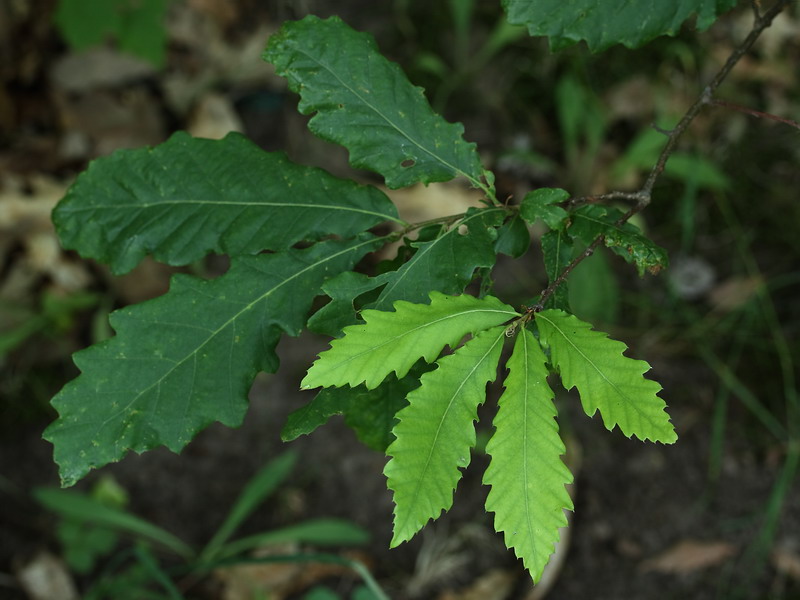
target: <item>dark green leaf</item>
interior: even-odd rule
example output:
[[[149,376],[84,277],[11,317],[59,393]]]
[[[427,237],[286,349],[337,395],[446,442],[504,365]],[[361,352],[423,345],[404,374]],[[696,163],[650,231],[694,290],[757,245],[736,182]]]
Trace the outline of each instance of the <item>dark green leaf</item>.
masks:
[[[258,370],[274,371],[279,363],[274,349],[282,332],[297,336],[305,324],[308,310],[323,281],[332,274],[352,268],[363,255],[381,245],[384,240],[371,238],[353,241],[319,243],[306,250],[236,258],[225,275],[210,281],[184,275],[173,276],[169,293],[159,298],[114,312],[109,318],[117,336],[76,354],[74,360],[83,373],[63,389],[51,402],[61,416],[45,431],[45,437],[55,445],[54,452],[64,486],[73,484],[91,469],[121,459],[130,449],[140,453],[162,444],[178,453],[196,433],[214,421],[238,427],[247,408],[247,393]]]
[[[548,285],[554,282],[572,260],[573,247],[571,239],[564,231],[552,230],[543,236],[541,242],[545,267],[548,278]],[[554,308],[569,309],[568,281],[563,281],[553,295],[547,300],[545,308]]]
[[[526,25],[531,36],[549,36],[551,49],[558,50],[584,39],[592,52],[598,52],[618,43],[630,48],[638,47],[661,35],[675,35],[686,20],[697,13],[697,29],[705,29],[715,22],[718,16],[736,6],[736,0],[683,0],[679,2],[628,2],[617,4],[610,3],[606,0],[578,0],[568,3],[558,0],[503,0],[502,4],[507,13],[509,22],[513,24]]]
[[[263,250],[283,250],[302,240],[316,240],[333,233],[348,238],[386,220],[401,222],[391,201],[379,189],[336,178],[321,169],[296,165],[280,153],[267,153],[239,134],[231,133],[222,140],[196,139],[178,132],[166,142],[152,149],[123,150],[95,161],[81,174],[54,211],[54,220],[63,246],[109,264],[117,275],[129,271],[149,252],[158,260],[173,265],[186,265],[211,252],[233,255],[254,254]]]
[[[361,295],[382,285],[380,281],[360,273],[349,271],[336,276],[327,281],[323,285],[323,291],[332,299],[308,320],[308,329],[315,332],[333,337],[339,337],[343,328],[358,322],[354,301]]]
[[[669,264],[666,251],[641,234],[640,229],[629,222],[620,226],[615,224],[624,214],[617,209],[598,205],[585,205],[571,213],[571,224],[567,230],[570,235],[587,245],[591,244],[597,236],[603,235],[605,245],[628,262],[634,263],[640,276],[644,275],[645,270],[655,275]]]
[[[388,310],[396,300],[404,300],[415,302],[425,301],[430,291],[435,290],[447,294],[460,294],[471,280],[476,268],[493,266],[496,258],[494,246],[497,237],[495,228],[500,225],[505,214],[504,209],[470,209],[465,218],[433,241],[412,243],[417,250],[410,260],[397,270],[379,276],[380,281],[386,283],[377,301],[369,306],[379,310]]]
[[[524,220],[520,216],[516,215],[501,227],[495,245],[495,252],[505,254],[514,258],[518,258],[525,254],[530,246],[531,240],[530,233]]]
[[[363,385],[352,388],[328,388],[321,390],[310,403],[289,415],[281,434],[283,441],[291,441],[302,435],[308,434],[327,422],[332,415],[344,414],[346,424],[354,430],[360,441],[372,449],[383,452],[395,438],[391,431],[397,421],[395,414],[407,404],[406,397],[410,391],[418,387],[421,374],[430,370],[431,366],[420,361],[406,376],[398,380],[393,373],[377,388],[369,390]]]
[[[520,214],[528,223],[532,224],[541,219],[550,229],[559,229],[568,215],[567,211],[555,204],[565,201],[570,197],[569,193],[562,189],[554,188],[541,188],[529,192],[524,198],[520,207]]]
[[[263,57],[275,65],[277,73],[287,79],[290,89],[301,95],[299,110],[304,114],[317,113],[308,124],[311,131],[322,138],[345,146],[350,152],[352,166],[371,170],[384,176],[387,186],[394,189],[422,182],[446,181],[460,175],[466,177],[472,185],[491,192],[482,179],[484,173],[474,144],[463,141],[463,125],[449,123],[433,112],[421,89],[412,85],[399,67],[381,56],[372,35],[354,31],[335,16],[325,20],[310,15],[303,20],[284,24],[279,33],[272,36]]]

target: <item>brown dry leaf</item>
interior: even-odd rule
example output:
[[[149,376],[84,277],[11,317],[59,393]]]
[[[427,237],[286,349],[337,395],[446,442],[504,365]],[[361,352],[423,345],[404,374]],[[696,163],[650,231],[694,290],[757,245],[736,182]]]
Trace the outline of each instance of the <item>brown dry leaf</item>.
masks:
[[[800,581],[800,554],[788,548],[783,548],[779,547],[774,550],[771,555],[771,561],[775,569],[779,572],[797,581]]]
[[[509,597],[512,592],[518,576],[516,573],[507,570],[499,569],[492,569],[478,578],[473,584],[468,587],[457,592],[448,590],[439,595],[438,600],[504,600]]]
[[[735,545],[725,542],[710,542],[687,539],[679,542],[658,555],[641,563],[640,570],[644,572],[653,571],[663,573],[686,574],[721,564],[734,555],[738,550]]]
[[[230,99],[223,95],[215,92],[209,92],[202,97],[195,106],[191,114],[187,131],[194,137],[213,139],[221,139],[231,131],[244,132],[244,126]]]
[[[433,183],[426,186],[421,184],[397,190],[382,189],[398,207],[401,218],[411,223],[416,223],[436,218],[462,213],[471,207],[478,207],[485,206],[480,202],[483,195],[479,190],[467,188],[461,185],[453,183]]]
[[[31,600],[78,600],[79,596],[75,585],[65,565],[62,560],[46,551],[41,551],[33,559],[25,564],[17,573],[17,578],[27,597]]]
[[[303,591],[329,577],[350,575],[352,571],[346,567],[334,564],[299,561],[256,564],[245,564],[217,569],[213,574],[223,585],[223,590],[220,596],[222,600],[255,600],[266,597],[272,600],[280,600]],[[290,543],[282,545],[266,547],[253,553],[254,557],[266,557],[272,555],[290,555],[298,552],[299,548],[296,544]],[[363,555],[355,553],[344,554],[358,560],[365,564],[369,562]]]
[[[709,294],[709,301],[715,309],[724,312],[730,312],[740,308],[750,301],[763,284],[763,278],[756,276],[754,277],[732,277],[722,282],[713,288]]]

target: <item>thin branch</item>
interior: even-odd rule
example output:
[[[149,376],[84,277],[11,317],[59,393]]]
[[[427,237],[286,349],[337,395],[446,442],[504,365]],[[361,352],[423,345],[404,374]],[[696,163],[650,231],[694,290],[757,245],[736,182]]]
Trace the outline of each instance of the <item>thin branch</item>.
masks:
[[[795,128],[800,129],[800,122],[782,117],[774,114],[760,111],[739,104],[717,99],[711,101],[711,105],[732,109],[755,117],[764,118],[788,125]]]
[[[577,198],[568,201],[577,203],[600,199],[627,199],[637,202],[615,224],[618,228],[646,207],[650,203],[654,186],[664,169],[669,158],[676,148],[679,141],[694,119],[706,105],[714,104],[713,96],[719,87],[742,57],[747,53],[764,30],[769,27],[774,19],[792,0],[777,0],[767,11],[762,13],[757,3],[752,4],[755,16],[753,27],[745,39],[736,47],[723,65],[697,99],[690,107],[672,130],[657,129],[668,136],[667,142],[640,190],[636,192],[612,192],[602,195]],[[541,293],[539,304],[534,308],[540,310],[547,300],[575,267],[593,253],[603,240],[602,235],[594,239],[584,252],[571,261],[561,274]]]

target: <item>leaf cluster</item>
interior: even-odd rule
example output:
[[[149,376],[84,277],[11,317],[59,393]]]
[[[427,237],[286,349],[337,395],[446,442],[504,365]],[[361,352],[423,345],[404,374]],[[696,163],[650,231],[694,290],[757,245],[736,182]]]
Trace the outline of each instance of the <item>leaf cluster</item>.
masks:
[[[491,488],[486,507],[536,580],[540,575],[572,504],[565,487],[573,478],[560,458],[563,452],[548,375],[557,374],[567,389],[577,388],[586,414],[599,412],[606,427],[640,439],[672,443],[676,438],[657,384],[643,377],[649,365],[624,356],[625,347],[570,314],[565,278],[578,261],[600,243],[635,266],[640,275],[665,268],[668,256],[615,208],[571,198],[569,192],[554,188],[532,190],[518,204],[498,202],[493,177],[459,123],[449,123],[431,109],[421,89],[411,84],[397,65],[382,57],[372,36],[354,31],[337,18],[309,18],[285,24],[269,41],[264,56],[300,98],[299,107],[314,134],[347,148],[352,166],[378,173],[390,189],[459,178],[483,193],[483,206],[431,223],[406,223],[383,191],[290,161],[284,154],[264,152],[238,133],[219,140],[196,139],[180,132],[156,148],[125,150],[91,163],[52,215],[63,246],[108,264],[117,275],[130,271],[147,255],[170,265],[188,265],[212,253],[228,254],[232,266],[212,281],[179,273],[164,296],[114,312],[109,319],[117,335],[74,356],[81,373],[52,400],[60,416],[47,430],[63,485],[72,485],[92,469],[162,445],[178,452],[200,431],[214,421],[237,427],[245,416],[248,390],[257,372],[277,370],[276,346],[282,335],[297,336],[305,328],[337,338],[307,372],[302,388],[325,387],[311,403],[290,417],[282,435],[288,440],[311,431],[335,414],[342,414],[364,442],[390,456],[385,472],[395,500],[394,546],[408,539],[452,504],[452,494],[476,444],[474,424],[488,384],[497,378],[505,341],[515,337],[487,451],[493,459],[483,478]],[[695,0],[674,11],[628,4],[610,20],[601,0],[583,0],[569,10],[561,3],[502,0],[510,22],[527,25],[532,35],[549,35],[553,48],[584,40],[596,51],[616,42],[635,47],[656,36],[672,33],[693,13],[707,27],[733,0]],[[531,244],[530,226],[540,222],[547,230],[539,241],[549,284],[532,306],[517,311],[487,293],[497,255],[523,256]],[[356,268],[365,256],[399,240],[399,256],[365,272]],[[462,295],[467,285],[480,282],[481,297]],[[329,301],[311,315],[317,296]]]

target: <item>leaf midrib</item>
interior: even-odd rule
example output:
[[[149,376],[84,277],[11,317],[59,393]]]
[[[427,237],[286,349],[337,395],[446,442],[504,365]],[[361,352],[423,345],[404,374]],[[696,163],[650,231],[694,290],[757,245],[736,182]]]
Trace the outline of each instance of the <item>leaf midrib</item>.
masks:
[[[354,246],[349,247],[324,258],[302,269],[285,279],[263,294],[246,305],[215,330],[209,329],[209,336],[200,345],[193,349],[183,358],[175,363],[172,367],[159,378],[143,389],[129,402],[125,406],[105,420],[95,432],[95,436],[99,434],[105,426],[125,412],[145,394],[155,387],[162,384],[169,376],[173,372],[191,358],[196,356],[207,344],[246,312],[253,309],[255,305],[261,302],[282,287],[310,270],[314,269],[325,263],[364,246],[373,244],[381,238],[373,238]]]
[[[556,323],[549,319],[540,312],[536,316],[543,319],[553,327],[561,336],[597,373],[615,391],[626,401],[626,405],[630,406],[656,430],[660,429],[661,425],[652,419],[648,413],[643,412],[637,402],[626,393],[616,384],[607,377],[600,369],[561,329]],[[622,427],[620,423],[616,420],[615,425]],[[599,405],[595,408],[599,409]]]
[[[415,146],[443,165],[455,172],[464,176],[476,187],[481,189],[485,189],[481,182],[475,177],[436,154],[423,145],[398,126],[397,124],[346,82],[332,69],[330,65],[324,63],[317,58],[308,53],[298,46],[296,46],[296,51],[300,54],[304,55],[307,59],[323,68],[341,84],[341,85],[362,102],[407,140]]]

